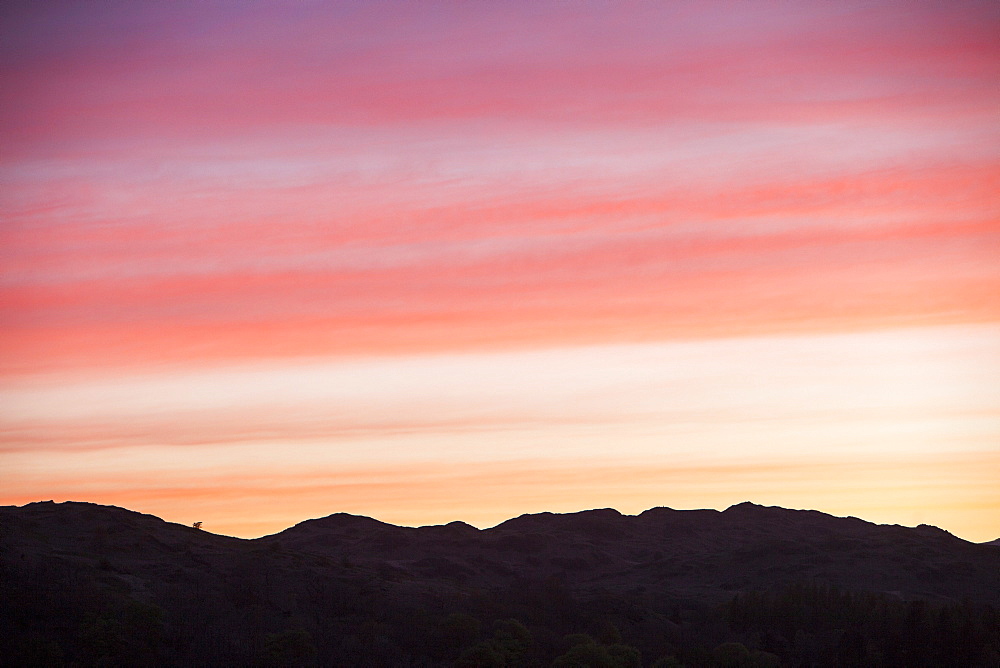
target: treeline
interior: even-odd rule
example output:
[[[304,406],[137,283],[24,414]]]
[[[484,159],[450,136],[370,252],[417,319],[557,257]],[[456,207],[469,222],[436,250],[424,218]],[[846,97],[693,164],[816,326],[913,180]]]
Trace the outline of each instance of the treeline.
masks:
[[[515,580],[505,589],[425,589],[422,584],[383,578],[371,570],[296,553],[253,548],[237,561],[227,557],[225,568],[193,555],[190,568],[165,572],[156,590],[127,587],[128,568],[106,560],[42,559],[23,567],[21,558],[6,561],[0,588],[0,666],[327,666],[494,667],[693,668],[803,666],[1000,666],[1000,615],[995,608],[970,603],[946,604],[899,600],[888,595],[843,590],[823,584],[798,584],[768,592],[740,592],[724,603],[680,599],[638,587],[628,590],[586,590],[563,577]]]
[[[748,592],[737,594],[728,607],[728,619],[731,629],[751,647],[757,647],[779,656],[786,666],[937,666],[941,667],[1000,666],[1000,613],[994,607],[971,604],[934,604],[921,600],[905,602],[883,594],[847,591],[823,584],[793,585],[780,592]]]

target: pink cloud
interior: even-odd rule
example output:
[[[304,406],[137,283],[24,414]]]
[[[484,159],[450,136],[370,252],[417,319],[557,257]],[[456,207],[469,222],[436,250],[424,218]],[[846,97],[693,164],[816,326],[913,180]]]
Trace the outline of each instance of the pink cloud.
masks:
[[[600,7],[499,8],[454,6],[433,11],[395,9],[391,17],[375,6],[351,11],[314,6],[290,13],[286,5],[223,8],[199,5],[174,12],[148,7],[130,13],[134,19],[113,30],[116,10],[85,16],[55,12],[21,27],[36,40],[14,51],[7,73],[4,124],[9,156],[47,145],[46,153],[101,139],[166,135],[192,138],[272,132],[283,126],[337,125],[362,126],[432,120],[535,118],[567,123],[658,122],[671,118],[780,120],[841,120],[848,114],[865,118],[910,117],[929,108],[988,109],[995,105],[998,52],[994,19],[977,4],[953,5],[949,12],[935,6],[863,8],[812,3],[793,11],[734,3],[714,6],[648,5],[615,11]],[[52,38],[68,29],[79,32],[67,45]],[[140,39],[157,20],[167,25]]]

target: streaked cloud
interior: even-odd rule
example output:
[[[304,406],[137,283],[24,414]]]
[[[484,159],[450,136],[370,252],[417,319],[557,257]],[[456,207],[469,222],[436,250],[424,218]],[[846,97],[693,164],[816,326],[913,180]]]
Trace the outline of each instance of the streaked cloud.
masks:
[[[989,2],[806,2],[781,7],[743,2],[426,4],[180,3],[10,4],[0,25],[0,481],[6,503],[73,494],[179,518],[198,502],[218,513],[218,524],[247,535],[339,509],[410,523],[453,519],[456,502],[475,521],[496,521],[516,512],[601,505],[725,504],[746,499],[908,519],[936,517],[981,538],[998,501],[987,489],[999,441],[1000,387],[1000,125],[1000,16]],[[237,516],[240,506],[269,516],[248,523]]]

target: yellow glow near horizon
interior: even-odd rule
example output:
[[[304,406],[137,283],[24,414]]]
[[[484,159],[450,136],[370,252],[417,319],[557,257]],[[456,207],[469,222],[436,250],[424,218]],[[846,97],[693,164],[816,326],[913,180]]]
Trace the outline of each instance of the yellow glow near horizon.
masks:
[[[984,541],[994,532],[996,498],[982,487],[994,481],[1000,436],[1000,389],[993,381],[1000,369],[1000,326],[983,325],[907,329],[819,336],[790,336],[402,358],[286,362],[61,382],[33,379],[5,383],[0,392],[3,441],[0,447],[5,502],[26,502],[57,488],[65,498],[134,500],[141,508],[190,508],[194,499],[207,511],[216,503],[225,520],[202,511],[200,520],[235,531],[276,530],[306,518],[348,509],[406,523],[487,519],[498,521],[518,512],[602,506],[717,505],[746,500],[854,513],[874,519],[939,517],[961,527],[965,535]],[[287,496],[268,511],[270,521],[238,517],[233,503],[242,498],[249,512]],[[455,495],[437,499],[430,490],[440,484]],[[363,504],[343,493],[359,489]]]

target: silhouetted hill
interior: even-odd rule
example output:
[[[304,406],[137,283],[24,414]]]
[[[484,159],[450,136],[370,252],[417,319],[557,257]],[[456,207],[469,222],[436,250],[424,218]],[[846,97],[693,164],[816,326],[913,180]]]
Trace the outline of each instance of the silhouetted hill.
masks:
[[[727,641],[743,643],[720,651],[757,651],[748,661],[811,665],[861,665],[878,654],[887,665],[995,665],[1000,653],[1000,619],[1000,551],[992,544],[972,544],[937,528],[876,525],[859,519],[743,503],[721,511],[654,508],[632,517],[611,509],[523,515],[483,531],[461,522],[412,529],[343,513],[302,522],[277,534],[249,541],[222,536],[119,508],[85,503],[42,503],[0,508],[4,665],[253,665],[546,665],[563,654],[640,651],[647,661],[605,665],[649,665],[656,657],[674,655],[694,666],[725,662],[711,651]],[[901,639],[913,624],[944,629],[940,647]],[[591,633],[592,643],[576,649],[565,635]]]
[[[887,592],[904,599],[953,600],[971,599],[1000,604],[1000,570],[995,556],[938,528],[922,525],[916,528],[876,525],[854,518],[838,518],[814,511],[798,511],[743,503],[721,512],[712,510],[680,511],[660,507],[629,517],[609,508],[568,514],[543,513],[518,517],[481,531],[464,524],[415,528],[390,526],[367,518],[338,515],[306,522],[259,541],[336,558],[344,557],[373,568],[390,568],[401,577],[426,578],[479,586],[501,586],[509,576],[568,577],[575,587],[639,587],[670,592],[671,597],[722,598],[737,590],[769,588],[790,581],[822,581],[850,589]]]

